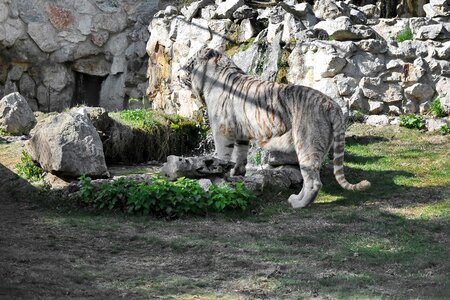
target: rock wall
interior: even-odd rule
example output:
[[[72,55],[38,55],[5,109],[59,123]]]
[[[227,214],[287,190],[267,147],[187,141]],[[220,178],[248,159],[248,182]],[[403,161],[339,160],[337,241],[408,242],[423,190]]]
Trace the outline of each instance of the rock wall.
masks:
[[[60,0],[49,1],[39,0],[0,0],[0,96],[16,91],[25,96],[33,110],[50,111],[60,111],[68,107],[84,102],[93,105],[100,105],[109,110],[122,109],[130,97],[137,98],[144,96],[147,85],[146,72],[148,59],[146,55],[145,46],[149,36],[147,25],[158,8],[158,0],[143,1],[123,0],[78,0],[74,1]]]
[[[190,92],[174,84],[174,74],[197,50],[207,46],[224,52],[234,60],[237,65],[247,72],[268,80],[305,85],[315,88],[336,99],[345,112],[352,110],[373,114],[425,113],[431,101],[446,94],[450,88],[450,2],[446,0],[433,0],[422,6],[426,17],[379,19],[380,7],[371,4],[360,7],[351,4],[347,1],[319,0],[313,6],[288,0],[269,7],[246,6],[242,0],[213,1],[201,0],[179,10],[174,7],[168,7],[156,14],[149,27],[151,35],[146,47],[149,58],[149,87],[147,92],[154,102],[154,107],[170,112],[177,112],[184,115],[192,115],[198,107]]]

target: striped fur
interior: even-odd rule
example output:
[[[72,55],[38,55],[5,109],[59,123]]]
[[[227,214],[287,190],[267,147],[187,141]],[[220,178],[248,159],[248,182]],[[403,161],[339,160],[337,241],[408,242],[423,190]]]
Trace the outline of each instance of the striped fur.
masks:
[[[199,51],[180,71],[179,80],[193,92],[207,107],[216,148],[216,154],[219,158],[236,161],[232,175],[245,175],[249,140],[255,140],[266,149],[290,152],[296,150],[304,182],[300,194],[290,196],[289,201],[294,208],[307,206],[314,201],[322,185],[319,172],[324,157],[332,145],[334,153],[334,173],[337,181],[346,190],[363,190],[371,186],[367,180],[356,184],[350,184],[345,178],[343,170],[345,136],[343,116],[340,107],[329,97],[316,90],[303,86],[278,84],[274,82],[260,80],[244,73],[229,58],[214,50],[207,48]]]

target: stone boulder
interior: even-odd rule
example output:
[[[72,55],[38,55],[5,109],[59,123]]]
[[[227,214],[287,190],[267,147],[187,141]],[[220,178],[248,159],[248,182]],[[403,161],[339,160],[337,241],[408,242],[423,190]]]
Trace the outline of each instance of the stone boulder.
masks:
[[[4,97],[0,100],[0,129],[1,129],[11,134],[16,135],[28,134],[32,128],[36,125],[37,122],[35,117],[25,98],[16,92],[8,95]]]
[[[335,19],[322,21],[315,25],[314,28],[317,31],[325,31],[329,37],[336,41],[357,40],[367,39],[375,37],[375,31],[369,27],[364,25],[352,25],[352,22],[348,16],[342,16]]]
[[[225,161],[217,158],[208,156],[190,157],[184,157],[172,155],[167,157],[167,162],[163,166],[160,173],[172,180],[182,177],[193,178],[201,178],[215,176],[223,176],[230,171],[234,164],[234,163]]]
[[[108,175],[107,168],[103,151],[103,146],[99,136],[94,126],[87,116],[79,113],[71,112],[50,116],[38,123],[31,133],[32,137],[26,144],[25,148],[33,160],[38,162],[45,171],[57,173],[66,176],[76,177],[83,175],[98,177]]]
[[[444,111],[448,114],[450,115],[450,91],[445,97],[440,99],[441,106]]]

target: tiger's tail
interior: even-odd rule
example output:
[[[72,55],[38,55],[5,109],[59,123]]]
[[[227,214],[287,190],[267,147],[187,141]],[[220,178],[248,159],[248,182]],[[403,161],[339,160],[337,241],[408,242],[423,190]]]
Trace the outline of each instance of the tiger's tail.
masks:
[[[344,120],[341,109],[340,107],[335,107],[331,122],[332,122],[333,127],[334,142],[333,147],[333,158],[334,174],[337,181],[341,187],[347,190],[357,191],[361,191],[365,190],[371,186],[370,181],[364,180],[356,184],[352,184],[347,181],[344,174],[343,164],[344,162],[345,130],[344,129]]]

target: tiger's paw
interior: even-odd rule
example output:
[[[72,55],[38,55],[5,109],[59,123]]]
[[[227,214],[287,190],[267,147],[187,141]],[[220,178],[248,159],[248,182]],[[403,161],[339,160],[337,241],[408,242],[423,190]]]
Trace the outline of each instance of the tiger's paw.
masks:
[[[288,198],[288,201],[294,209],[301,208],[303,208],[309,205],[309,202],[303,200],[303,196],[301,192],[299,195],[293,194]]]

